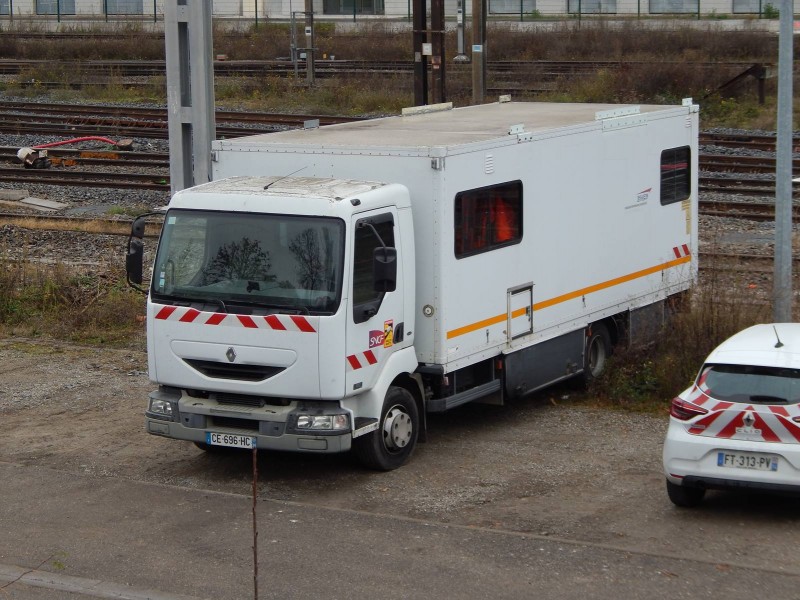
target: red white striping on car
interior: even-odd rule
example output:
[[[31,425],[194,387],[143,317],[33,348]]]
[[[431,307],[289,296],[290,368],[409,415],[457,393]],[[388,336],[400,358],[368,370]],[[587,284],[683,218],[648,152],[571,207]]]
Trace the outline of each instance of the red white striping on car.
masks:
[[[278,315],[254,316],[235,314],[202,312],[192,308],[171,306],[162,306],[156,314],[154,318],[161,320],[208,325],[215,325],[234,326],[255,329],[266,329],[278,331],[289,331],[307,333],[316,333],[316,318],[297,315]]]
[[[794,416],[786,407],[769,405],[743,405],[739,408],[732,410],[734,403],[714,400],[696,386],[687,401],[709,410],[709,414],[701,417],[686,426],[689,434],[719,438],[774,442],[800,443],[800,426],[792,420],[800,415],[797,405],[792,406]]]

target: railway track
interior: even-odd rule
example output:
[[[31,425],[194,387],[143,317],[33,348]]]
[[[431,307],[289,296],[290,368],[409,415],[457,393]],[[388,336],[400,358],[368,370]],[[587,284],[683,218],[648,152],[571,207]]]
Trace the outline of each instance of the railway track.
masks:
[[[760,173],[763,174],[774,174],[776,169],[776,159],[772,157],[739,156],[733,155],[707,154],[701,153],[699,157],[700,167],[701,171],[708,172]],[[800,173],[800,159],[794,159],[792,162],[792,170],[796,177]]]
[[[13,85],[24,88],[51,89],[65,89],[102,88],[112,82],[131,88],[144,88],[155,85],[162,86],[165,73],[165,61],[102,60],[60,61],[56,67],[48,61],[26,60],[0,60],[0,76],[16,78]],[[554,90],[564,81],[604,71],[614,71],[652,65],[653,61],[597,61],[503,60],[488,62],[486,67],[487,85],[486,92],[492,95],[513,94],[519,97],[528,97]],[[319,80],[370,75],[411,77],[414,70],[414,62],[409,60],[336,60],[319,57],[314,60],[314,76]],[[215,78],[235,77],[242,78],[303,76],[306,72],[305,60],[294,63],[288,58],[267,60],[219,60],[214,62]],[[742,72],[754,66],[749,62],[692,63],[692,69],[718,72],[721,68],[730,73]],[[450,77],[463,79],[471,76],[471,63],[448,61],[447,69]]]
[[[0,132],[16,135],[52,135],[68,137],[95,135],[130,137],[147,137],[163,139],[168,138],[168,119],[166,109],[127,107],[112,107],[85,105],[47,104],[28,105],[20,102],[0,102]],[[308,121],[319,121],[319,125],[326,125],[364,120],[359,117],[278,113],[215,111],[217,137],[235,137],[271,132],[282,129],[303,127]]]
[[[759,134],[739,135],[716,133],[701,133],[699,137],[699,146],[708,145],[731,148],[736,148],[750,150],[758,150],[770,152],[775,152],[775,148],[776,140],[774,135]],[[793,144],[793,152],[800,152],[800,139],[794,137]]]
[[[701,252],[698,264],[700,270],[713,271],[725,271],[741,273],[761,273],[771,275],[774,271],[774,256],[763,254],[756,255],[751,254],[712,252]],[[791,262],[796,265],[800,263],[800,258],[794,256]]]
[[[614,70],[622,67],[653,65],[655,61],[557,60],[491,60],[487,62],[487,71],[492,74],[530,74],[560,76],[593,73],[599,70]],[[76,73],[111,75],[127,77],[165,76],[166,64],[164,60],[66,60],[58,62],[59,68]],[[412,73],[415,65],[414,60],[353,60],[316,57],[314,61],[317,74],[348,75],[368,73]],[[289,57],[261,60],[214,60],[215,75],[226,76],[255,76],[293,73],[296,67]],[[22,72],[40,69],[53,70],[53,62],[45,60],[21,59],[0,59],[0,75],[16,75]],[[704,62],[692,63],[692,68],[698,69],[717,70],[721,68],[744,69],[751,67],[753,62],[732,61],[728,62]],[[472,68],[469,62],[452,62],[448,70],[469,72]],[[305,69],[305,60],[298,60],[298,67]]]
[[[22,117],[34,115],[40,116],[55,115],[82,118],[96,118],[100,117],[161,122],[167,120],[167,111],[163,108],[139,107],[101,106],[86,104],[42,103],[31,104],[24,102],[0,101],[0,115],[10,114]],[[321,125],[326,125],[359,121],[364,120],[364,117],[325,115],[314,115],[294,113],[271,113],[215,110],[215,118],[218,123],[252,123],[295,127],[302,126],[306,121],[319,120]]]
[[[775,217],[775,208],[774,203],[758,202],[749,202],[706,200],[701,200],[699,204],[700,210],[700,214],[707,216],[726,217],[750,220],[751,221],[773,221]],[[794,205],[792,208],[793,220],[800,220],[800,205]]]
[[[774,181],[770,180],[752,178],[737,176],[720,176],[702,175],[698,178],[700,191],[711,192],[721,192],[749,196],[774,196],[776,192]],[[793,187],[792,192],[794,196],[800,189],[797,182],[792,182]]]
[[[27,184],[90,187],[99,187],[121,189],[138,189],[161,190],[169,191],[170,185],[169,177],[165,175],[122,172],[90,171],[72,171],[57,169],[0,168],[0,182],[5,182],[23,185]]]

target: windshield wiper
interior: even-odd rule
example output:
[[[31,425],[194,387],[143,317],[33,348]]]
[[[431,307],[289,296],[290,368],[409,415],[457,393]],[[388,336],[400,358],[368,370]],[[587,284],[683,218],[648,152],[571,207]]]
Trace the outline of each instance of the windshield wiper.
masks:
[[[237,296],[228,299],[228,304],[234,306],[279,310],[301,314],[310,314],[307,307],[300,305],[284,304],[272,302],[264,302],[251,299],[243,299]]]
[[[159,294],[157,293],[152,295],[154,299],[160,302],[166,302],[174,304],[182,303],[191,304],[212,304],[218,306],[221,312],[227,313],[228,311],[226,304],[221,299],[215,298],[203,298],[179,295],[165,294]]]
[[[785,404],[789,403],[789,400],[785,398],[775,396],[763,395],[750,395],[750,401],[761,404]]]

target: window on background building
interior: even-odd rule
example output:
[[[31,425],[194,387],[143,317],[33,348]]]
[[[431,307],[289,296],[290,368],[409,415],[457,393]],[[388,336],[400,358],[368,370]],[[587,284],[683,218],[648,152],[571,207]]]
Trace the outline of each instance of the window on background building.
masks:
[[[144,14],[143,1],[145,0],[105,0],[107,15],[140,15]]]
[[[454,224],[455,232],[455,254],[457,259],[517,243],[522,239],[522,184],[520,180],[461,192],[455,198]]]
[[[763,6],[768,3],[763,0],[733,0],[732,10],[734,14],[759,14],[763,10]]]
[[[75,0],[36,0],[36,13],[39,15],[55,15],[59,14],[64,15],[72,15],[76,14],[75,9]]]
[[[0,0],[0,15],[9,15],[10,13],[10,0]]]
[[[571,14],[595,14],[617,14],[617,4],[616,0],[568,0],[568,12]]]
[[[661,161],[660,165],[661,173],[660,181],[661,185],[660,201],[663,206],[688,199],[691,193],[691,156],[689,147],[685,146],[666,150],[661,153]]]
[[[489,14],[528,14],[533,13],[536,9],[536,0],[489,0],[488,8]]]
[[[363,14],[366,15],[380,15],[385,13],[384,0],[323,0],[323,14],[334,15],[340,14],[351,15]]]
[[[697,13],[699,6],[699,0],[650,0],[649,7],[649,14],[691,13]]]

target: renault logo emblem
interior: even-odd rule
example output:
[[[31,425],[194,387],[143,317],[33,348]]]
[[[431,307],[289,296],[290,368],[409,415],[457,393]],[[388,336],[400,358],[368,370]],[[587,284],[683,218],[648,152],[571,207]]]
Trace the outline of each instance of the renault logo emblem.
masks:
[[[755,422],[755,418],[753,414],[751,412],[747,412],[744,417],[743,420],[744,425],[749,428],[753,426]]]
[[[229,361],[230,362],[234,362],[237,356],[235,351],[233,347],[229,347],[226,352],[226,356]]]

